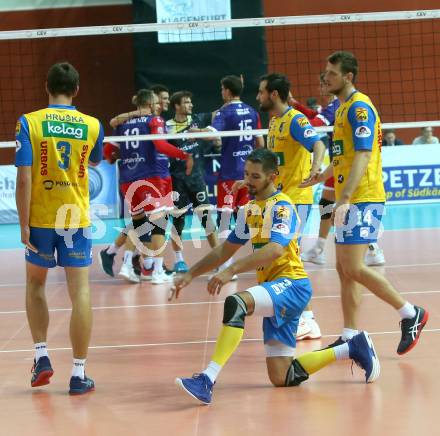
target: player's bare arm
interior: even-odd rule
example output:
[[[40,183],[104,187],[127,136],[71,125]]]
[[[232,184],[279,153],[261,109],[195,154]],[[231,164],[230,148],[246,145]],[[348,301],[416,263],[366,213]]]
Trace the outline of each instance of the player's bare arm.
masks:
[[[317,177],[313,178],[314,179],[309,178],[302,182],[299,186],[300,188],[304,188],[315,185],[316,184],[325,182],[328,179],[333,176],[333,166],[331,163],[325,170],[317,175]]]
[[[120,114],[116,116],[110,120],[110,127],[115,128],[120,125],[133,118],[149,115],[151,114],[151,112],[150,108],[140,108],[129,112]]]
[[[39,251],[29,242],[30,234],[29,220],[30,214],[31,193],[32,187],[32,166],[17,166],[16,191],[16,203],[21,233],[21,242],[27,247],[35,252]]]
[[[243,258],[235,262],[230,266],[224,270],[212,277],[208,284],[208,292],[213,295],[217,293],[219,294],[223,285],[229,282],[233,275],[265,267],[278,258],[283,254],[284,248],[279,244],[275,242],[270,242],[262,248]]]
[[[208,254],[193,266],[192,266],[188,272],[181,276],[178,276],[174,281],[173,293],[168,300],[171,300],[174,296],[178,298],[181,289],[189,284],[194,278],[199,276],[216,268],[221,265],[227,260],[234,255],[237,250],[242,246],[225,241],[224,243],[216,247]]]

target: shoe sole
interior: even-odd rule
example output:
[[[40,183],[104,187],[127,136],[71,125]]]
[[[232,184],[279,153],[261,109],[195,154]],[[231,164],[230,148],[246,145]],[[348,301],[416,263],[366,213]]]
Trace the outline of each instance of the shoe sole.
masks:
[[[306,340],[314,340],[319,339],[323,336],[321,335],[314,335],[306,334],[302,336],[296,338],[297,341]]]
[[[101,255],[101,254],[100,252],[98,259],[101,267],[103,271],[103,272],[112,277],[114,277],[114,273],[110,274],[109,272],[105,271],[102,260]]]
[[[211,402],[206,402],[198,398],[185,387],[181,379],[180,378],[176,378],[175,380],[175,384],[185,391],[189,395],[200,403],[204,404],[205,405],[209,405],[210,403]]]
[[[319,265],[325,265],[326,263],[326,261],[317,261],[313,259],[307,258],[309,259],[305,259],[301,258],[302,261],[305,262],[313,263]]]
[[[366,340],[368,345],[373,352],[373,358],[372,356],[373,363],[373,367],[370,375],[367,380],[366,378],[366,383],[371,383],[373,382],[379,377],[380,373],[380,363],[373,343],[370,337],[367,332],[363,332],[364,337]]]
[[[31,386],[33,387],[37,387],[46,385],[50,383],[50,378],[53,376],[54,372],[53,370],[47,370],[40,372],[37,379],[33,382],[31,382]]]
[[[69,390],[69,395],[73,396],[77,396],[87,394],[87,393],[95,391],[95,387],[94,387],[84,391],[73,391]]]
[[[130,279],[129,276],[123,275],[125,274],[118,273],[118,278],[122,278],[126,280],[131,283],[140,283],[140,279],[137,281]]]
[[[397,352],[398,355],[403,355],[407,353],[413,349],[416,345],[419,339],[421,333],[427,322],[429,318],[429,312],[425,311],[425,313],[418,331],[417,335],[415,339],[412,343],[405,351],[401,352]]]

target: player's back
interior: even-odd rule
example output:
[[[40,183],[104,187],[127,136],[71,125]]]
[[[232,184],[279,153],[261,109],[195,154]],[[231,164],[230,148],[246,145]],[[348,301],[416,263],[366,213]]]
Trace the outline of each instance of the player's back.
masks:
[[[90,225],[89,214],[88,166],[90,155],[96,144],[101,144],[103,133],[100,123],[96,118],[79,112],[72,106],[52,105],[47,108],[23,115],[17,125],[17,141],[30,139],[32,162],[32,186],[30,220],[30,225],[34,227],[53,228],[76,227],[85,227]],[[64,208],[64,212],[59,215],[60,222],[56,222],[58,212]],[[19,150],[24,143],[17,146],[17,156],[19,156]],[[70,220],[65,221],[66,216],[71,216]],[[97,160],[101,158],[98,153]]]
[[[233,101],[218,110],[214,118],[212,125],[217,131],[225,131],[240,130],[244,133],[238,136],[222,138],[221,165],[219,176],[219,180],[237,180],[243,177],[245,159],[254,149],[256,140],[255,136],[246,134],[246,130],[252,130],[261,128],[261,124],[258,112],[250,106],[240,101]]]
[[[120,149],[119,175],[120,179],[120,183],[125,183],[156,176],[154,163],[155,163],[157,153],[153,144],[151,141],[128,140],[119,143]],[[143,116],[131,119],[120,125],[116,129],[116,136],[146,135],[151,133],[149,125],[153,116]]]

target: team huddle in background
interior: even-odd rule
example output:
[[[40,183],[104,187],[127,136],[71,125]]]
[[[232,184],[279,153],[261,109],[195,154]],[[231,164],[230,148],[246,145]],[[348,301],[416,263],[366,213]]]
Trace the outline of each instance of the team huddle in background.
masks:
[[[171,133],[211,132],[207,141],[189,139],[140,141],[134,140],[106,144],[102,153],[103,132],[99,121],[77,111],[71,103],[79,88],[79,75],[69,63],[55,64],[48,73],[49,107],[21,117],[17,125],[17,201],[22,241],[26,246],[27,293],[26,306],[36,352],[31,384],[37,386],[48,384],[54,372],[47,351],[48,312],[44,292],[47,269],[59,265],[64,267],[73,309],[71,331],[74,360],[69,390],[70,394],[82,394],[94,389],[94,382],[83,372],[92,328],[87,269],[91,262],[90,221],[88,217],[87,165],[104,159],[119,166],[119,186],[132,218],[114,242],[100,252],[100,261],[105,272],[112,276],[116,252],[125,244],[124,260],[119,275],[132,282],[146,280],[155,285],[168,284],[171,288],[170,300],[179,296],[195,277],[211,272],[206,290],[211,294],[218,294],[224,285],[245,271],[256,271],[256,285],[226,297],[224,304],[223,322],[210,363],[201,373],[189,378],[177,378],[176,383],[189,395],[206,404],[211,402],[214,382],[242,339],[247,315],[263,317],[263,333],[268,375],[274,386],[297,386],[315,372],[337,360],[353,359],[364,371],[366,383],[374,382],[380,375],[380,362],[368,332],[357,329],[362,286],[396,309],[400,318],[402,335],[396,352],[403,355],[415,346],[428,319],[428,311],[405,301],[387,279],[366,264],[384,264],[383,254],[377,243],[385,202],[381,158],[381,124],[378,112],[369,98],[354,87],[359,66],[354,54],[340,51],[329,56],[321,80],[323,91],[329,98],[329,104],[319,113],[308,113],[292,96],[288,78],[283,74],[271,73],[261,77],[256,97],[260,110],[271,115],[267,139],[246,132],[262,128],[258,111],[240,100],[243,84],[239,76],[225,76],[221,81],[223,106],[211,114],[193,115],[192,93],[180,90],[169,97],[169,90],[162,86],[139,90],[132,100],[137,109],[117,116],[109,122],[119,136]],[[336,269],[340,280],[344,324],[340,338],[323,349],[295,357],[296,340],[322,337],[311,306],[312,286],[301,260],[324,263],[324,243],[333,224],[335,228]],[[184,261],[182,239],[186,215],[190,208],[198,216],[212,250],[193,266]],[[320,238],[310,252],[300,254],[300,239],[313,204],[312,185],[323,182],[327,186],[320,203],[321,219]],[[203,157],[205,147],[220,147],[220,171],[218,176],[216,223],[204,180]],[[334,125],[333,133],[327,139],[331,163],[322,171],[326,145],[313,126]],[[162,262],[171,217],[171,239],[175,257],[174,267],[169,271]],[[233,256],[249,240],[252,245],[252,254],[233,260]],[[241,130],[239,136],[218,138],[219,131]],[[161,115],[170,104],[175,116],[166,122]],[[71,229],[72,238],[65,238],[64,229]]]

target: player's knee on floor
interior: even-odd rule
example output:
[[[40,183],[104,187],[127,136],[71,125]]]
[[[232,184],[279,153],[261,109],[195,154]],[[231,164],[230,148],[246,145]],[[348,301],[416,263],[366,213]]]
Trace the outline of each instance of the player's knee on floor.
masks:
[[[321,198],[320,202],[319,202],[321,218],[323,220],[327,220],[331,218],[333,210],[334,201],[328,200],[324,198]]]
[[[246,303],[236,294],[228,296],[225,300],[224,305],[223,324],[227,326],[239,328],[244,329],[244,323],[247,312],[247,308]]]
[[[132,218],[133,224],[134,229],[141,242],[150,242],[151,240],[151,234],[149,228],[149,222],[148,218],[144,215],[141,217],[134,217]]]
[[[297,386],[301,383],[309,378],[309,375],[304,369],[298,361],[294,359],[288,369],[285,380],[285,386],[289,387],[292,386]]]

